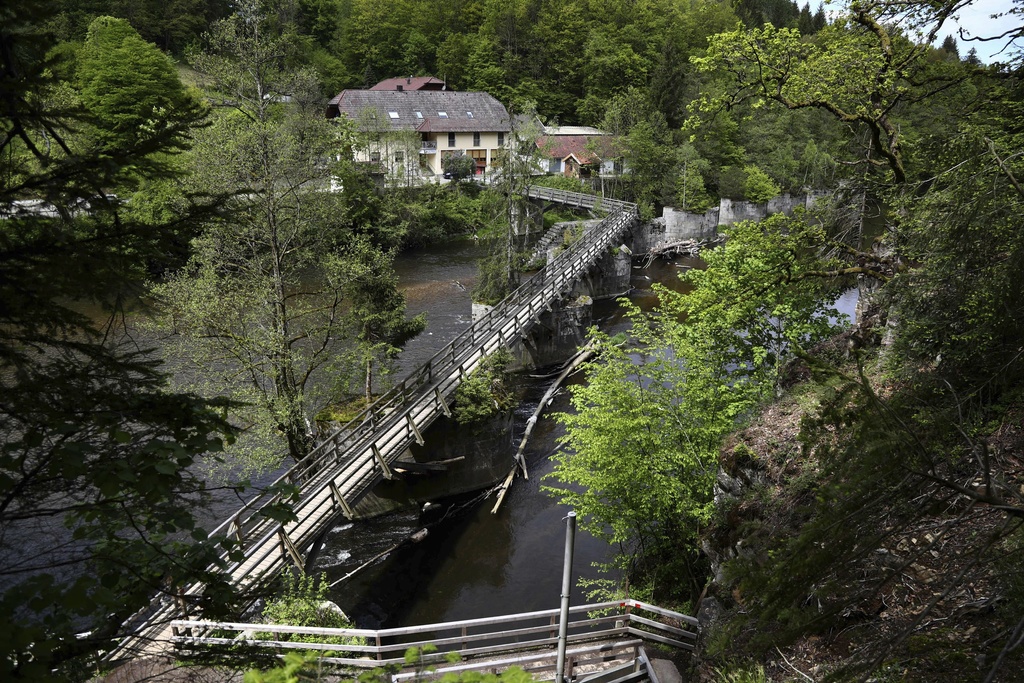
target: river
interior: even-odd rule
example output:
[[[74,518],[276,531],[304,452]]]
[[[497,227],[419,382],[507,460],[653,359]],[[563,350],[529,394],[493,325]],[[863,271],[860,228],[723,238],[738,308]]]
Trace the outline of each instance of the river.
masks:
[[[497,515],[490,513],[495,499],[471,495],[444,502],[441,522],[432,516],[428,537],[420,543],[406,544],[334,588],[330,595],[361,628],[382,628],[429,623],[558,607],[565,533],[564,519],[568,510],[541,490],[543,477],[553,469],[550,457],[563,430],[550,416],[569,407],[567,391],[562,390],[546,410],[532,436],[526,455],[529,479],[517,478]],[[411,315],[426,311],[429,327],[402,354],[399,376],[423,362],[470,323],[470,290],[476,278],[476,261],[483,251],[479,245],[465,240],[400,256],[395,264]],[[425,526],[419,509],[408,509],[369,520],[342,524],[330,532],[312,570],[334,582]],[[644,270],[634,268],[630,298],[645,310],[656,301],[650,289],[654,281],[678,288],[680,268],[696,265],[693,260],[674,263],[656,261]],[[613,551],[604,543],[581,531],[577,536],[574,570],[576,578],[599,578],[595,563],[608,562]],[[517,444],[532,413],[551,380],[524,378],[524,400],[516,410],[513,442]],[[604,331],[613,334],[629,328],[614,300],[595,303],[594,319]],[[575,605],[585,601],[584,590],[576,586],[571,599]],[[511,466],[514,446],[507,455]]]

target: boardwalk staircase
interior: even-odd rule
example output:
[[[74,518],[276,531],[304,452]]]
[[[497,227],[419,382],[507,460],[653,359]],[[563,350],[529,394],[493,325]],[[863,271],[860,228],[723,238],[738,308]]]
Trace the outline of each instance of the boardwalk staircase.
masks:
[[[605,212],[614,213],[628,209],[632,204],[595,196],[540,187],[532,187],[527,194],[532,198],[576,208],[590,209],[591,214]],[[566,222],[554,225],[546,231],[534,245],[528,263],[528,268],[539,267],[545,263],[549,249],[565,242]],[[597,221],[591,219],[572,222],[581,226],[580,232],[591,229]]]
[[[381,668],[389,672],[392,683],[474,671],[495,673],[517,665],[539,681],[554,680],[559,610],[554,609],[486,618],[380,630],[309,628],[292,626],[186,620],[172,621],[177,657],[200,657],[229,647],[234,654],[281,653],[291,650],[316,652],[319,663],[344,670]],[[637,682],[670,683],[672,667],[655,666],[645,647],[654,645],[692,652],[697,635],[697,621],[693,617],[638,601],[589,604],[571,608],[566,650],[566,678],[577,683],[630,683]],[[412,647],[421,653],[411,665],[404,654]],[[451,653],[458,653],[459,661],[451,663]]]

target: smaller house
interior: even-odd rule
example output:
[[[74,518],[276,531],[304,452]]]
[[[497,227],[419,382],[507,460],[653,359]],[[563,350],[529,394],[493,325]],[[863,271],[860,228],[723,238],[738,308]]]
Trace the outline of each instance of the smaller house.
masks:
[[[595,128],[579,126],[544,126],[544,134],[537,141],[537,145],[547,161],[545,171],[554,174],[562,174],[569,177],[586,178],[593,176],[609,176],[621,174],[622,170],[621,152],[617,148],[614,138]]]

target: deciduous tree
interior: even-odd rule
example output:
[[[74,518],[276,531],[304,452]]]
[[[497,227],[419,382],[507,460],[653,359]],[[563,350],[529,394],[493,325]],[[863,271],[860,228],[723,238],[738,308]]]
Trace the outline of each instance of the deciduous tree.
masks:
[[[283,451],[299,460],[311,446],[312,417],[351,382],[345,368],[360,367],[359,376],[368,375],[374,359],[387,355],[421,325],[400,326],[404,301],[392,290],[387,300],[369,301],[383,292],[355,282],[354,264],[371,264],[388,283],[388,262],[367,260],[364,250],[354,259],[342,248],[350,236],[345,198],[329,190],[332,159],[343,146],[337,129],[322,117],[318,106],[302,107],[311,79],[281,69],[281,57],[289,48],[260,3],[248,2],[236,14],[211,28],[211,53],[196,56],[196,66],[211,77],[210,90],[231,96],[232,111],[220,115],[195,150],[194,180],[199,186],[232,190],[228,218],[208,225],[194,245],[194,256],[186,268],[157,289],[186,356],[201,367],[208,391],[233,395],[251,407],[234,415],[252,439],[244,439],[251,465],[276,465]],[[355,330],[345,314],[354,305],[368,316]],[[354,286],[360,294],[358,302],[345,297]]]

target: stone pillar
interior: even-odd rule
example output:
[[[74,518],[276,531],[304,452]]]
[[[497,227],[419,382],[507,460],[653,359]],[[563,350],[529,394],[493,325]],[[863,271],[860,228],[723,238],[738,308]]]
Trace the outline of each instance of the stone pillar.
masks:
[[[592,324],[592,299],[588,296],[580,296],[572,300],[554,303],[550,312],[546,312],[540,316],[540,324],[535,325],[528,336],[513,352],[519,367],[529,369],[547,366],[563,361],[572,356],[585,342],[586,331]]]
[[[595,299],[606,299],[623,295],[631,289],[630,281],[631,273],[631,262],[632,251],[623,244],[610,249],[599,259],[589,274],[577,284],[575,291]]]

